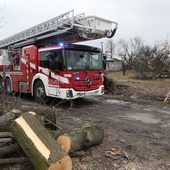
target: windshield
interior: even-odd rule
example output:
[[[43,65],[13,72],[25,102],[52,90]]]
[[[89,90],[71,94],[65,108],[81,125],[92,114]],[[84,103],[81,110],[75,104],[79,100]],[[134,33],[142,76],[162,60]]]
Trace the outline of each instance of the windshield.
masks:
[[[100,52],[84,51],[66,49],[65,52],[66,66],[67,70],[102,70],[102,59],[101,54]]]

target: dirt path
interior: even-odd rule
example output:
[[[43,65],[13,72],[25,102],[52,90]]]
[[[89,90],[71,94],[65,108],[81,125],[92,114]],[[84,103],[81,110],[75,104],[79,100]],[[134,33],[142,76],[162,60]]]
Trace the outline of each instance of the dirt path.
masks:
[[[135,104],[126,102],[122,102],[102,97],[98,98],[92,98],[77,100],[72,107],[67,103],[58,105],[57,101],[53,107],[57,116],[57,125],[64,129],[70,129],[90,125],[98,125],[102,126],[105,132],[105,137],[102,144],[85,149],[83,156],[75,157],[72,156],[74,170],[116,170],[114,169],[123,170],[166,170],[170,169],[170,143],[169,145],[170,137],[170,108]],[[22,100],[22,105],[33,105],[33,102],[26,100]],[[112,152],[113,153],[117,153],[116,155],[106,154]]]
[[[120,169],[118,170],[130,169],[159,170],[170,169],[170,153],[169,155],[170,147],[169,143],[170,137],[170,108],[163,108],[155,106],[142,105],[134,104],[126,102],[121,102],[109,99],[99,98],[93,98],[86,100],[82,100],[76,103],[74,107],[70,109],[66,108],[61,110],[57,113],[58,117],[57,122],[61,124],[62,128],[72,128],[79,127],[83,125],[90,125],[95,124],[99,125],[103,127],[105,131],[105,137],[103,142],[101,145],[89,148],[85,151],[85,155],[81,158],[73,158],[74,166],[74,170],[83,170],[87,169],[91,170],[93,169],[98,170],[109,170]],[[111,158],[106,156],[105,153],[106,151],[115,150],[115,148],[121,148],[121,154],[117,157]]]

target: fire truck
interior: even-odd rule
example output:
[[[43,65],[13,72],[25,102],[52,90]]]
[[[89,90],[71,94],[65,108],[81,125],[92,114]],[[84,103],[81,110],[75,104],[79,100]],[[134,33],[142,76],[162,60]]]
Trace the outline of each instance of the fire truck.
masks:
[[[71,99],[80,98],[92,95],[102,95],[104,92],[104,87],[103,83],[104,79],[103,68],[103,55],[101,50],[95,47],[77,44],[79,42],[80,42],[98,39],[106,37],[111,38],[113,37],[117,29],[118,23],[95,16],[90,16],[86,17],[85,14],[74,15],[74,9],[61,15],[16,34],[0,41],[0,81],[2,85],[4,85],[6,92],[11,92],[13,91],[23,93],[29,93],[34,96],[36,101],[41,102],[47,102],[50,98]]]

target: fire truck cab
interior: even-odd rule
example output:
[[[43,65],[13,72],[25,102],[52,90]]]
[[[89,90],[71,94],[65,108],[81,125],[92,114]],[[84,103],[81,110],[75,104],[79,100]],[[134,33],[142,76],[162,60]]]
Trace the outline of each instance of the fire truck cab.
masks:
[[[2,63],[0,73],[0,81],[4,80],[5,88],[7,92],[14,91],[24,93],[31,93],[38,102],[47,102],[51,97],[65,99],[72,99],[94,95],[100,95],[104,94],[104,87],[103,83],[104,79],[103,70],[103,52],[98,48],[84,45],[72,44],[78,42],[105,37],[109,38],[113,36],[117,28],[117,23],[113,23],[116,25],[114,29],[110,29],[113,22],[93,16],[85,18],[79,16],[69,17],[70,11],[49,21],[41,24],[11,37],[0,42],[0,49],[6,49],[7,56],[4,57],[8,59],[8,64]],[[53,23],[57,29],[51,29]],[[43,28],[49,24],[49,26],[45,29]],[[28,37],[24,39],[23,35]],[[64,19],[62,22],[60,18]],[[66,17],[66,19],[62,18]]]

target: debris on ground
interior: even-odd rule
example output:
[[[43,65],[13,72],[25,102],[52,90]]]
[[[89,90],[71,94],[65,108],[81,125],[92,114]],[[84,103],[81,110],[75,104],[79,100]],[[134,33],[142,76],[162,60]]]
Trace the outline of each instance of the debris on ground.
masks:
[[[53,170],[59,169],[64,170],[72,170],[72,162],[71,157],[67,154],[72,153],[75,157],[75,155],[82,156],[82,152],[80,150],[87,147],[100,144],[103,140],[104,136],[104,132],[102,128],[98,126],[88,126],[65,131],[61,130],[57,130],[49,129],[45,128],[42,116],[41,117],[32,111],[27,112],[23,113],[17,109],[13,109],[0,117],[0,158],[0,165],[9,164],[21,164],[30,161],[35,170],[44,170],[48,169]]]

